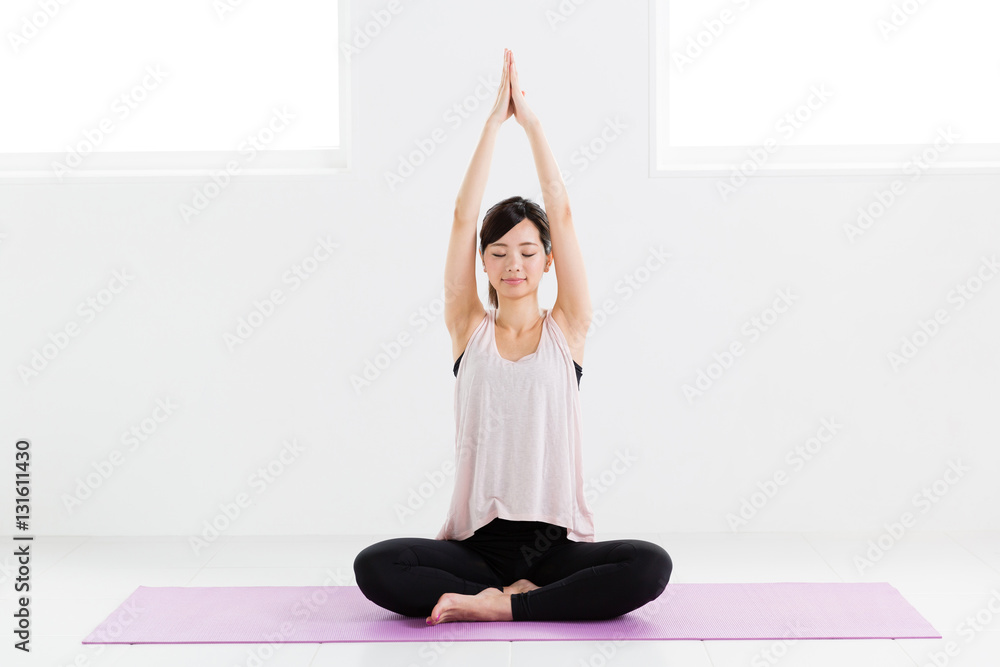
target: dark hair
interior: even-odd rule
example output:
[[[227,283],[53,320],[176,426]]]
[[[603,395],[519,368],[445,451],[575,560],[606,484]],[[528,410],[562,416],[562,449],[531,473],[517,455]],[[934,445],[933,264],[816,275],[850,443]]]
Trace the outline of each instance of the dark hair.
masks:
[[[530,220],[538,229],[541,241],[546,255],[551,254],[551,239],[548,219],[543,209],[531,200],[516,196],[512,196],[493,205],[485,214],[480,234],[480,253],[484,254],[487,246],[498,241],[511,229],[526,218]],[[498,300],[495,288],[490,283],[488,297],[490,303],[494,309],[498,309]]]

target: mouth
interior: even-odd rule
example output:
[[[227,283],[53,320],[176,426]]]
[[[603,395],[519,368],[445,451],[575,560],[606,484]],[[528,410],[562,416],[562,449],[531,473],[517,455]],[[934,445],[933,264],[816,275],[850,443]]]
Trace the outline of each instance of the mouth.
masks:
[[[503,281],[508,283],[511,284],[519,284],[525,281],[523,280],[525,279],[503,279]]]

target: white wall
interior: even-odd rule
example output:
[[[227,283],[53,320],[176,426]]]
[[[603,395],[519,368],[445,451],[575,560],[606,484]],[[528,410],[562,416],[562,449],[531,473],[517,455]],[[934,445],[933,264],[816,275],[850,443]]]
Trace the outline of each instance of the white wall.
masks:
[[[560,165],[571,173],[571,199],[597,316],[608,299],[618,311],[596,322],[587,346],[581,390],[587,476],[613,481],[593,500],[598,532],[729,531],[728,516],[778,472],[788,477],[740,531],[852,530],[878,532],[910,511],[918,529],[998,529],[996,429],[1000,280],[990,280],[960,309],[948,293],[999,252],[997,176],[923,176],[861,237],[850,243],[843,228],[891,177],[755,177],[725,204],[716,193],[716,178],[649,178],[647,3],[584,3],[553,31],[545,14],[559,3],[409,3],[354,61],[354,174],[334,181],[234,182],[188,226],[177,212],[203,180],[114,184],[0,185],[0,330],[4,523],[11,520],[14,441],[27,437],[32,450],[32,530],[35,534],[196,535],[242,492],[250,499],[226,534],[369,534],[433,536],[443,521],[453,480],[440,472],[452,455],[454,428],[451,344],[438,313],[453,202],[495,91],[457,128],[447,110],[475,92],[481,77],[497,77],[505,45],[515,51],[524,87]],[[501,132],[482,209],[509,195],[538,196],[538,184],[525,135],[512,118]],[[230,352],[223,338],[274,288],[287,298],[246,342]],[[391,191],[383,176],[438,127],[447,138],[404,184]],[[886,357],[940,308],[949,318],[909,362],[894,370]],[[17,369],[71,321],[81,329],[38,376],[24,383]],[[736,340],[746,351],[694,402],[681,390]],[[310,255],[321,237],[340,246],[298,290],[282,280],[283,272]],[[782,290],[794,295],[793,305],[755,342],[743,333],[744,324],[769,307]],[[134,277],[91,322],[76,309],[123,269]],[[412,341],[359,393],[350,380],[403,333]],[[838,423],[836,434],[799,470],[785,455],[817,434],[825,419]],[[623,132],[585,170],[578,148],[598,137],[608,120],[623,123]],[[177,406],[134,450],[120,436],[154,415],[158,400]],[[294,439],[303,449],[269,485],[250,480]],[[933,504],[914,495],[944,476],[953,460],[968,468]],[[444,484],[402,522],[395,508],[435,476]],[[63,502],[101,465],[113,473],[70,511]],[[382,2],[355,2],[351,23],[362,23]],[[671,254],[665,266],[644,275],[653,248]],[[539,294],[542,308],[555,299],[552,273]],[[645,280],[635,292],[621,289],[629,274]]]

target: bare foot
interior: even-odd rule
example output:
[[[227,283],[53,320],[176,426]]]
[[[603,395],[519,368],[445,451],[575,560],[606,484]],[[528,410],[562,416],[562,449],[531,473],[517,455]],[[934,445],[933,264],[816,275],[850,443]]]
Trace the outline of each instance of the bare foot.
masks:
[[[526,579],[521,579],[516,581],[509,586],[503,588],[503,593],[509,593],[513,594],[518,593],[522,593],[539,588],[539,587],[532,582]]]
[[[510,593],[500,591],[495,588],[488,588],[475,595],[465,595],[454,593],[444,593],[425,622],[429,625],[453,621],[513,621],[510,598]]]

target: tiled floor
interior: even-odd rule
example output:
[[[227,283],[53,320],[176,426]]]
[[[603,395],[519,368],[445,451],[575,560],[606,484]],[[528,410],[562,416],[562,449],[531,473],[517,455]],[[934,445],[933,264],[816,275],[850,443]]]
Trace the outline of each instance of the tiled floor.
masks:
[[[662,641],[606,642],[510,642],[283,644],[274,650],[267,644],[171,645],[85,645],[80,642],[138,586],[311,585],[354,585],[352,560],[361,547],[388,536],[351,538],[313,537],[256,538],[222,537],[197,554],[185,538],[37,537],[34,542],[32,568],[33,641],[30,655],[13,649],[10,629],[1,652],[3,665],[159,667],[170,665],[237,667],[350,667],[547,666],[612,667],[671,665],[690,667],[852,666],[904,667],[995,667],[1000,664],[1000,532],[913,532],[896,541],[883,553],[869,552],[871,535],[832,533],[712,533],[601,535],[601,539],[641,537],[665,546],[675,563],[671,582],[887,581],[897,588],[945,637],[940,640]],[[0,606],[8,628],[14,605],[14,549],[3,549],[0,559]],[[870,566],[860,567],[857,559],[872,557]]]

